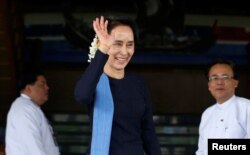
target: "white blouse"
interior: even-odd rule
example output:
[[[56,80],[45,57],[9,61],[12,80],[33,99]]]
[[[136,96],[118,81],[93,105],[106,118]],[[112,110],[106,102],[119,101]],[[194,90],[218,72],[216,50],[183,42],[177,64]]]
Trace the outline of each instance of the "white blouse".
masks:
[[[198,150],[196,151],[196,155],[207,155],[208,153],[207,147],[209,138],[250,138],[250,100],[241,97],[233,96],[231,98],[222,104],[217,103],[206,109],[203,113],[201,118],[201,122],[199,128],[199,135]]]
[[[21,94],[21,96],[16,99],[12,104],[7,116],[6,139],[6,154],[9,155],[60,155],[58,147],[55,142],[53,136],[53,131],[40,107],[31,101],[29,97],[25,94]]]

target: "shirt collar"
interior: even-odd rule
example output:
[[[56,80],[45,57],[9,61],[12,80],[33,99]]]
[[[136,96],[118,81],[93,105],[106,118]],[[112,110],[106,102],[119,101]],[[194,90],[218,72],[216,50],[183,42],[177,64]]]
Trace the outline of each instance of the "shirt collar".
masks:
[[[228,106],[232,104],[234,99],[235,99],[235,95],[233,95],[233,96],[223,103],[222,104],[216,103],[216,106],[220,109],[226,109],[228,107],[230,107]]]
[[[31,100],[34,105],[38,107],[41,107],[38,105],[33,101],[32,100],[29,96],[23,93],[21,93],[21,97]]]
[[[27,95],[23,93],[21,93],[21,96],[27,99],[31,99],[30,100],[32,99]]]

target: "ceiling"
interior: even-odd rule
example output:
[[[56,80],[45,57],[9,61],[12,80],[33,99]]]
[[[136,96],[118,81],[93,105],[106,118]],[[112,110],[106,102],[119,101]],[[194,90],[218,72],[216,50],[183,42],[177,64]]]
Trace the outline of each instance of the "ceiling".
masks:
[[[164,8],[165,13],[176,10],[186,13],[191,14],[226,15],[250,16],[250,10],[246,0],[229,1],[223,0],[126,0],[122,1],[106,0],[97,0],[93,1],[89,0],[88,1],[84,0],[44,0],[40,1],[28,0],[24,0],[19,2],[23,6],[23,11],[27,12],[48,12],[61,11],[66,8],[70,8],[75,11],[109,11],[132,12],[137,12],[141,7],[147,10],[151,10],[157,9]],[[159,4],[159,6],[156,5]]]

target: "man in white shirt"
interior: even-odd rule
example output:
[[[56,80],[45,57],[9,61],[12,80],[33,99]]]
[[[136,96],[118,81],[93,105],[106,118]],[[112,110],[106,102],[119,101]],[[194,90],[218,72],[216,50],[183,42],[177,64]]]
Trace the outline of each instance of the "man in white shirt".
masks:
[[[236,77],[234,69],[234,64],[230,61],[224,60],[220,60],[213,63],[210,67],[208,71],[208,89],[217,102],[205,110],[202,115],[200,124],[199,129],[199,135],[198,150],[196,151],[196,155],[208,155],[208,139],[221,138],[225,139],[237,138],[239,139],[250,138],[250,100],[241,97],[235,96],[235,90],[237,87],[239,82]]]
[[[30,70],[25,72],[21,75],[19,84],[20,90],[21,95],[13,102],[7,116],[6,139],[6,154],[9,155],[59,155],[59,149],[54,140],[53,135],[53,131],[40,107],[48,100],[48,96],[49,88],[45,77],[43,72],[39,71]]]

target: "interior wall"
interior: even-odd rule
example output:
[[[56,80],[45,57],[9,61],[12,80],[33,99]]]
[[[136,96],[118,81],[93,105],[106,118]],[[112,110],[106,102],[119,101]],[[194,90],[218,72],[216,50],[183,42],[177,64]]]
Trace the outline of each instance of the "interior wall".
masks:
[[[215,102],[209,92],[207,88],[207,81],[204,75],[204,69],[187,69],[163,67],[130,67],[127,71],[136,73],[143,76],[147,83],[150,93],[152,102],[153,112],[159,114],[174,114],[179,113],[200,114],[207,107],[211,105]],[[48,82],[50,87],[50,94],[49,101],[43,106],[45,110],[52,111],[86,111],[85,106],[78,103],[74,100],[74,87],[78,78],[84,72],[84,67],[81,68],[77,67],[75,68],[65,68],[61,69],[55,68],[49,68],[45,71],[47,71]],[[245,97],[250,98],[249,88],[250,82],[250,78],[248,73],[243,71],[239,74],[240,84],[237,90],[236,94]]]

